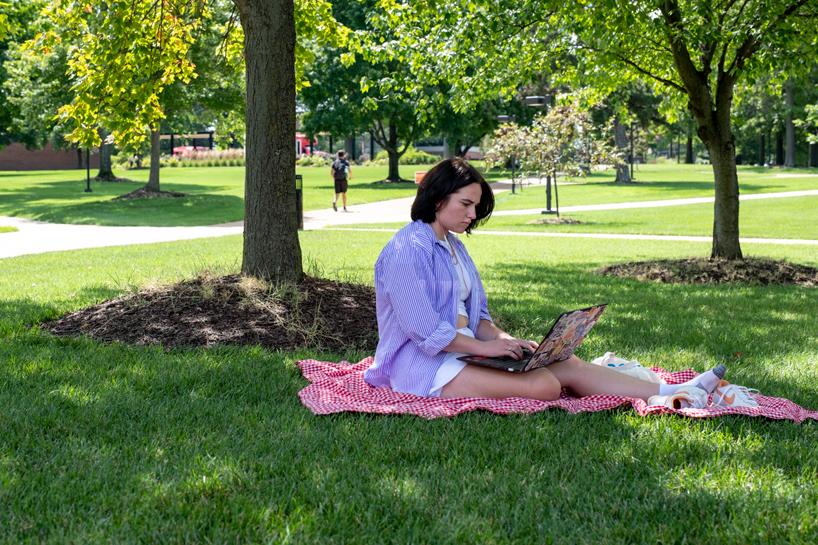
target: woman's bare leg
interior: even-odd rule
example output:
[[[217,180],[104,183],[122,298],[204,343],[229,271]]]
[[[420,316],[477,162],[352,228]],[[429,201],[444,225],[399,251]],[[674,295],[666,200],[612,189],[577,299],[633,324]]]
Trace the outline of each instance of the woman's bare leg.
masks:
[[[586,362],[572,355],[569,359],[551,364],[547,368],[557,379],[562,387],[566,388],[578,397],[593,395],[615,395],[646,400],[650,397],[659,393],[659,384],[648,382],[608,368]]]
[[[523,373],[516,373],[472,365],[467,365],[456,377],[442,388],[440,397],[445,398],[468,397],[479,397],[499,399],[511,397],[521,397],[546,401],[550,401],[558,399],[561,389],[560,384],[553,374],[545,369],[539,369]]]
[[[524,373],[516,373],[471,365],[467,365],[455,378],[443,387],[440,397],[444,398],[467,397],[503,398],[520,397],[547,401],[556,400],[559,396],[561,388],[566,388],[578,397],[593,395],[616,395],[646,400],[650,397],[659,393],[659,385],[630,376],[614,370],[589,363],[573,356],[567,360],[549,365],[548,367]]]

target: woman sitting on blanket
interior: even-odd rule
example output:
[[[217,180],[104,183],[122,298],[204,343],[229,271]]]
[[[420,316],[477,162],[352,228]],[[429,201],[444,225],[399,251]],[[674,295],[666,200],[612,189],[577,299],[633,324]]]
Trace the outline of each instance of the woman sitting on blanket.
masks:
[[[411,210],[412,222],[400,230],[383,249],[375,265],[377,315],[380,339],[373,363],[363,377],[370,384],[420,396],[449,398],[470,397],[497,398],[520,397],[549,401],[557,399],[563,387],[579,397],[594,395],[624,396],[676,408],[706,406],[709,393],[721,386],[719,400],[732,399],[732,405],[757,406],[745,390],[720,381],[726,369],[721,365],[681,385],[656,384],[572,357],[529,372],[515,373],[468,364],[456,359],[466,354],[521,359],[524,350],[534,351],[538,344],[530,340],[515,338],[494,325],[487,310],[487,300],[480,276],[464,245],[454,234],[469,233],[488,219],[495,205],[492,190],[477,170],[462,159],[456,158],[439,162],[423,177]]]

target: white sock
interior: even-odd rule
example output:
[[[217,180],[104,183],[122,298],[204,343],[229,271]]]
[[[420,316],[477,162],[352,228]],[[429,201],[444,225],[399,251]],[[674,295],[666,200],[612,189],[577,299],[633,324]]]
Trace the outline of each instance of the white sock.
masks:
[[[674,393],[680,388],[684,386],[693,386],[701,389],[708,393],[712,392],[726,373],[726,368],[723,364],[716,367],[681,384],[659,384],[659,395],[670,395]]]

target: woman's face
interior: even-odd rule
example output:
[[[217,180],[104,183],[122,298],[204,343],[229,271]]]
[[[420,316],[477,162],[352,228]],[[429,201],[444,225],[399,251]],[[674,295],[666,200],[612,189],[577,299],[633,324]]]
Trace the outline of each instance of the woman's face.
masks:
[[[436,212],[437,221],[445,231],[450,231],[455,233],[462,234],[476,217],[476,207],[479,203],[482,195],[482,186],[478,183],[473,183],[464,187],[449,195],[448,200],[443,202]]]

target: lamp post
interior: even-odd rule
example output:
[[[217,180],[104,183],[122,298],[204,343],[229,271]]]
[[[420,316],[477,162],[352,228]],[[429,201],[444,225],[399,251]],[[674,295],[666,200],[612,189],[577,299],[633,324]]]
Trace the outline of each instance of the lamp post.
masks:
[[[515,170],[516,156],[511,156],[512,181],[511,186],[512,194],[515,194]],[[501,123],[516,122],[516,115],[498,115],[497,120]]]
[[[546,95],[544,96],[529,96],[525,97],[525,105],[532,107],[543,107],[546,115],[547,115],[551,104],[551,95]],[[546,172],[546,203],[547,209],[541,212],[544,214],[556,214],[557,212],[551,209],[551,177],[550,172]],[[556,185],[556,178],[554,182]]]

